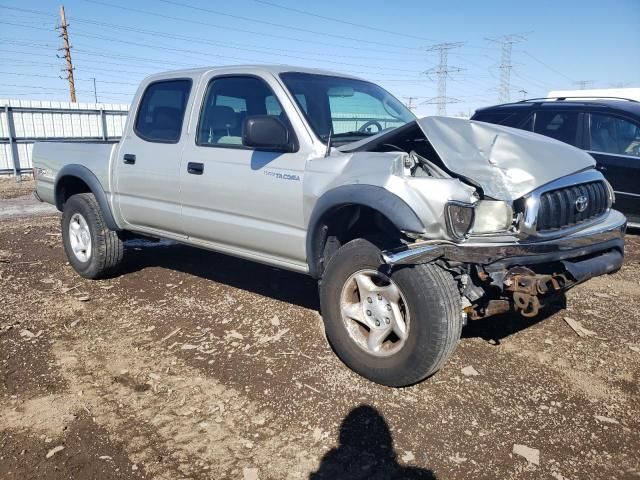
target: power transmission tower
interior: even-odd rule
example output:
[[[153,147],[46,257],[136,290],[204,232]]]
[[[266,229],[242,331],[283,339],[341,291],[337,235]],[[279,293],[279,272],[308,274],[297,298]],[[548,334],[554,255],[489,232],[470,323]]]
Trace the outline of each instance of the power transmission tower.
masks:
[[[456,73],[463,70],[462,68],[449,66],[448,61],[448,56],[449,50],[461,47],[463,42],[450,42],[446,43],[441,43],[433,45],[425,50],[428,52],[439,52],[439,64],[424,73],[429,77],[435,74],[438,84],[438,95],[422,103],[427,104],[437,104],[437,114],[447,116],[447,104],[452,103],[460,103],[458,99],[447,97],[447,81],[451,73]]]
[[[416,106],[413,102],[419,98],[420,97],[411,96],[407,96],[409,97],[401,97],[405,100],[406,100],[405,106],[411,111],[415,110]]]
[[[73,73],[74,69],[71,56],[71,46],[69,42],[68,29],[69,24],[67,23],[66,19],[64,6],[60,5],[60,16],[61,22],[58,28],[61,32],[60,36],[63,38],[63,46],[60,50],[64,51],[64,57],[66,61],[66,66],[63,71],[66,71],[66,78],[69,83],[70,98],[73,103],[77,102],[76,95],[74,77]]]
[[[500,76],[499,99],[499,103],[506,103],[510,101],[511,82],[510,83],[511,71],[513,67],[511,60],[512,54],[512,48],[515,43],[525,42],[526,38],[523,34],[508,34],[502,36],[486,38],[488,41],[500,44],[502,48],[500,68]]]
[[[591,80],[579,80],[573,83],[577,85],[579,85],[578,86],[580,90],[584,90],[593,85],[593,81]]]

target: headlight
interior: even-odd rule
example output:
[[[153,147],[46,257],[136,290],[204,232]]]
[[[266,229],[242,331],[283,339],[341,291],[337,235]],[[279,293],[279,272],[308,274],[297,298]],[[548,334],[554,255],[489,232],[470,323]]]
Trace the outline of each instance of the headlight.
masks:
[[[449,202],[446,206],[446,221],[449,232],[452,237],[458,239],[463,239],[469,230],[474,220],[474,205],[457,202]]]
[[[480,200],[475,206],[475,218],[472,230],[473,233],[493,233],[508,230],[513,221],[513,211],[511,206],[505,202],[501,201]]]
[[[610,183],[606,180],[605,179],[605,183],[608,191],[608,207],[611,208],[615,202],[616,201],[615,194],[614,190]]]

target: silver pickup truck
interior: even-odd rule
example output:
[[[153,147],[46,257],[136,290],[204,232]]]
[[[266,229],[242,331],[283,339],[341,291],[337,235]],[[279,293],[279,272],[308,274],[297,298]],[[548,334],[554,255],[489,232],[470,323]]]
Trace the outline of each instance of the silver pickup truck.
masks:
[[[123,237],[133,234],[174,240],[310,275],[319,281],[321,311],[330,343],[342,360],[357,373],[384,385],[403,386],[417,382],[436,372],[453,352],[465,322],[513,310],[532,317],[553,299],[582,281],[620,269],[623,259],[626,218],[612,207],[614,193],[587,153],[560,142],[528,132],[475,121],[437,117],[418,119],[394,97],[375,84],[350,76],[286,66],[236,66],[167,72],[144,79],[135,96],[122,140],[118,144],[37,143],[32,151],[38,197],[61,210],[64,248],[71,265],[86,279],[114,275],[123,259]]]

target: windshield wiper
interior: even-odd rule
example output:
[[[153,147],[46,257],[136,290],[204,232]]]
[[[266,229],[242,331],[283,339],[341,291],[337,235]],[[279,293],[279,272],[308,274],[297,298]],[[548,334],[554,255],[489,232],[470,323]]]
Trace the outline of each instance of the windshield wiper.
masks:
[[[366,132],[360,131],[348,131],[350,132],[345,132],[337,134],[334,133],[333,136],[335,138],[345,137],[358,136],[370,136],[375,134],[373,133]]]

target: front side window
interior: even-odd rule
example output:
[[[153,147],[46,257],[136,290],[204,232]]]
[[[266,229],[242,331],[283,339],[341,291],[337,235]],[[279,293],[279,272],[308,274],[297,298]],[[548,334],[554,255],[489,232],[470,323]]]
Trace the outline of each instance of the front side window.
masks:
[[[541,110],[535,113],[535,117],[534,132],[544,135],[575,146],[577,139],[578,112],[566,111]]]
[[[379,86],[371,83],[355,79],[297,72],[287,72],[280,75],[284,83],[298,104],[314,132],[325,143],[331,133],[332,139],[336,144],[352,142],[378,133],[382,131],[395,128],[415,120],[414,115],[398,100]]]
[[[145,91],[139,106],[134,128],[137,135],[145,140],[153,142],[174,143],[179,141],[192,82],[188,79],[161,81],[150,84]]]
[[[628,120],[604,114],[590,114],[590,150],[596,152],[633,156],[640,157],[640,127]]]
[[[201,112],[197,134],[196,143],[202,146],[241,146],[243,123],[247,117],[257,115],[267,115],[279,117],[286,125],[288,121],[279,102],[269,87],[263,80],[253,77],[222,77],[213,80],[208,86]]]

